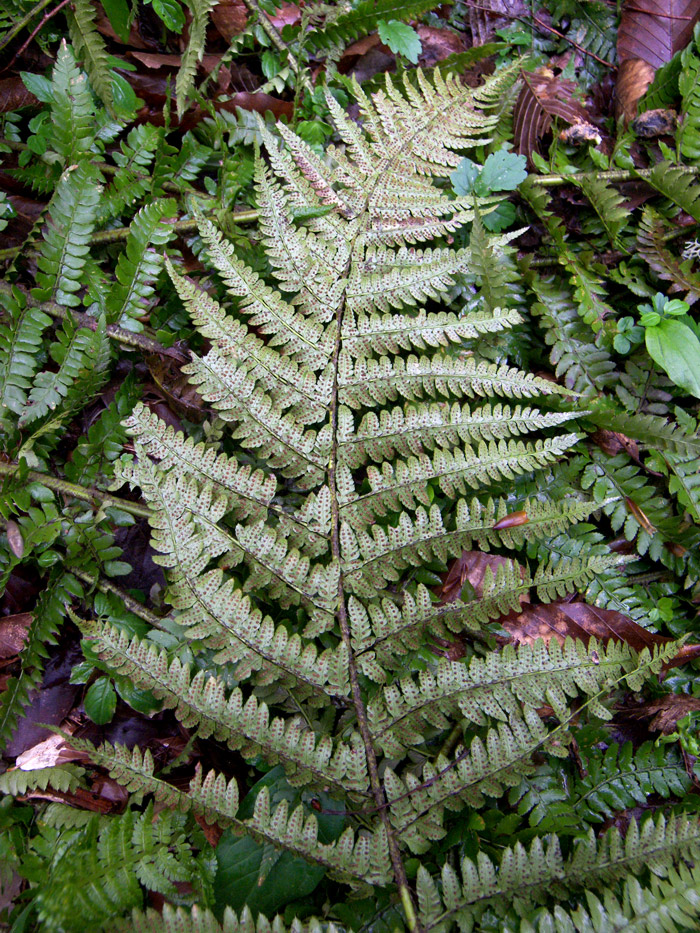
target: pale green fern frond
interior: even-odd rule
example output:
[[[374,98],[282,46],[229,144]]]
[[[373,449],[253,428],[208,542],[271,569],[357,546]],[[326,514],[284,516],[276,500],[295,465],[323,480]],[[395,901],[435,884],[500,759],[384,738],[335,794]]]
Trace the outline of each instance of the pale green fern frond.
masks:
[[[535,840],[529,849],[519,844],[502,852],[498,867],[482,852],[476,860],[466,859],[461,864],[462,881],[450,865],[442,869],[441,892],[425,868],[418,868],[417,892],[420,918],[426,930],[442,930],[455,921],[462,925],[472,925],[485,906],[497,907],[502,916],[506,905],[514,904],[522,909],[542,901],[545,894],[558,890],[569,896],[574,888],[599,889],[615,880],[643,872],[649,868],[657,875],[663,877],[673,872],[673,862],[680,858],[696,858],[700,844],[700,830],[695,820],[672,816],[668,821],[662,816],[647,820],[641,827],[633,820],[624,839],[616,829],[609,830],[597,841],[592,831],[587,837],[578,840],[572,855],[564,860],[556,837]]]
[[[194,906],[191,911],[165,903],[161,912],[153,909],[146,911],[134,910],[127,919],[116,921],[109,929],[115,933],[287,933],[288,929],[294,933],[341,933],[342,929],[334,924],[312,918],[301,922],[295,919],[292,928],[287,927],[279,915],[270,921],[260,912],[255,919],[249,908],[245,907],[239,916],[227,905],[220,922],[210,910]]]
[[[523,920],[516,929],[521,933],[604,933],[654,933],[661,929],[694,928],[697,924],[697,918],[700,913],[700,900],[697,893],[700,882],[700,872],[696,867],[688,868],[682,862],[676,870],[671,871],[668,879],[651,878],[648,886],[644,886],[636,877],[630,876],[624,880],[621,897],[617,898],[613,890],[604,891],[599,897],[588,891],[573,909],[566,910],[558,905],[552,912],[541,913],[535,921]]]
[[[506,722],[522,714],[522,705],[538,708],[549,704],[560,719],[568,718],[568,703],[580,693],[593,697],[615,684],[625,672],[636,666],[634,653],[626,645],[613,643],[604,648],[593,641],[587,646],[569,639],[562,647],[554,639],[547,647],[541,640],[532,645],[507,646],[500,652],[491,652],[486,659],[474,658],[469,665],[441,660],[435,672],[424,671],[416,678],[405,678],[385,688],[368,708],[373,735],[389,756],[402,754],[403,748],[422,744],[430,726],[446,728],[447,717],[457,713],[477,725],[485,725],[487,717]],[[590,708],[606,719],[609,713],[595,699]]]

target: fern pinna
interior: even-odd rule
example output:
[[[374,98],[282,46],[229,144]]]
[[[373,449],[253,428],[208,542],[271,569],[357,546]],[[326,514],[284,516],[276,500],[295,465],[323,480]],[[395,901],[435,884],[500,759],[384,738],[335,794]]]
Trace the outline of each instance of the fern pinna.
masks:
[[[108,670],[153,693],[200,737],[214,736],[253,764],[282,765],[289,783],[305,792],[294,808],[261,788],[250,811],[240,810],[237,782],[212,772],[177,787],[158,775],[150,755],[105,744],[90,755],[129,789],[307,859],[358,895],[385,889],[402,909],[409,930],[479,929],[487,909],[518,930],[527,904],[535,911],[547,891],[566,901],[568,875],[582,892],[578,916],[597,910],[593,889],[627,876],[653,857],[661,868],[697,851],[700,830],[692,823],[631,825],[624,842],[616,830],[580,837],[564,857],[556,840],[535,837],[530,854],[520,847],[468,857],[462,844],[473,809],[500,798],[534,771],[536,752],[566,758],[572,706],[606,720],[605,696],[614,688],[638,689],[670,652],[638,655],[625,645],[569,643],[492,650],[491,621],[519,605],[525,571],[512,559],[486,578],[482,592],[443,605],[426,585],[448,561],[470,548],[513,555],[586,519],[602,503],[573,496],[519,500],[507,492],[511,479],[558,462],[577,441],[569,413],[535,407],[570,391],[551,381],[478,357],[479,337],[508,329],[521,319],[516,310],[498,307],[440,308],[479,261],[479,243],[502,256],[512,235],[485,237],[480,219],[497,199],[451,198],[444,183],[464,151],[487,143],[499,120],[499,103],[516,76],[506,68],[475,92],[451,77],[391,82],[371,100],[355,85],[362,123],[358,125],[327,95],[340,142],[322,159],[284,124],[276,137],[260,126],[267,154],[256,163],[261,242],[269,262],[269,278],[247,268],[212,222],[200,220],[201,245],[216,280],[196,283],[168,262],[169,275],[209,349],[185,368],[215,419],[200,442],[185,437],[140,404],[126,421],[136,455],[123,457],[118,477],[138,489],[151,510],[152,543],[167,574],[175,644],[132,634],[101,618],[79,622],[92,652]],[[571,590],[611,564],[594,552],[528,569],[546,600]],[[222,929],[210,914],[166,915],[157,922],[171,929]],[[316,811],[330,798],[345,825],[335,838],[320,838]],[[227,913],[223,929],[256,929],[252,917]],[[471,223],[476,233],[469,246],[452,246],[452,233]],[[428,649],[457,644],[467,657],[454,661]],[[136,929],[150,921],[134,915]]]

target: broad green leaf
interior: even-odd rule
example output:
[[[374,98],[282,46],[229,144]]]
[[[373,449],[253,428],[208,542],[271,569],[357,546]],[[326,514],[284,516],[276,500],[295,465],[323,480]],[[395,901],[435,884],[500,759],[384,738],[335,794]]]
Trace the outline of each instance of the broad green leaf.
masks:
[[[460,162],[457,168],[450,176],[454,190],[457,195],[463,196],[472,192],[481,172],[481,167],[468,157],[464,157]]]
[[[53,99],[54,94],[51,80],[41,75],[27,72],[20,72],[20,76],[25,87],[43,103],[50,103]]]
[[[485,162],[478,179],[478,189],[477,193],[485,195],[492,192],[513,190],[527,178],[527,161],[525,155],[519,155],[502,149],[489,155]]]
[[[156,13],[162,20],[166,27],[172,31],[178,33],[184,28],[185,22],[185,16],[181,4],[176,0],[153,0],[152,5]]]
[[[422,43],[416,31],[409,25],[396,20],[380,20],[377,25],[380,39],[396,54],[400,54],[413,64],[417,64],[419,56],[422,50]]]
[[[647,350],[652,358],[669,376],[676,385],[700,399],[700,341],[690,328],[678,319],[662,319],[657,325],[646,329],[645,337]]]
[[[314,890],[324,875],[323,867],[311,864],[300,857],[257,842],[249,837],[239,838],[228,829],[222,836],[216,849],[217,867],[214,885],[217,910],[223,912],[226,905],[238,911],[247,906],[253,911],[272,916],[283,906],[309,894]],[[248,819],[253,815],[256,796],[263,787],[268,787],[273,808],[283,799],[288,800],[290,813],[301,801],[301,790],[291,787],[285,778],[283,768],[277,765],[253,786],[241,804],[237,815],[241,819]],[[345,821],[343,815],[316,813],[319,840],[326,843],[339,837]],[[340,808],[337,801],[322,793],[316,796],[322,808],[336,811]]]
[[[127,42],[129,34],[129,6],[125,0],[103,0],[103,8],[109,20],[117,35],[122,41]]]
[[[91,685],[86,694],[84,701],[85,712],[94,723],[101,725],[110,722],[116,709],[117,696],[110,679],[106,677],[100,677]]]

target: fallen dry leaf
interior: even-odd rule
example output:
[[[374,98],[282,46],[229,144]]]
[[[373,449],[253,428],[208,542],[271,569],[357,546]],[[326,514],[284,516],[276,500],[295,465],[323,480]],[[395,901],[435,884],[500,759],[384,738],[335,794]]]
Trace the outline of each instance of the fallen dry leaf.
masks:
[[[419,67],[430,68],[452,55],[465,51],[466,44],[463,36],[447,28],[439,28],[423,25],[418,25],[417,30],[422,46],[419,61]]]
[[[631,710],[625,710],[625,715],[630,718],[635,719],[649,720],[649,727],[651,731],[669,734],[676,730],[678,721],[690,713],[700,709],[700,698],[684,695],[669,694]]]
[[[248,10],[243,0],[225,0],[216,5],[211,12],[211,19],[214,26],[225,41],[230,42],[232,38],[240,34],[247,26]]]
[[[28,629],[33,619],[33,613],[25,612],[9,616],[0,619],[0,659],[15,657],[21,649],[26,639]]]
[[[555,116],[570,124],[590,123],[590,116],[583,106],[572,97],[577,87],[573,81],[562,79],[547,69],[540,69],[536,74],[522,72],[523,84],[514,111],[514,138],[516,151],[527,156],[529,163],[533,152],[538,150],[539,142],[549,130]]]
[[[652,82],[656,69],[670,60],[676,52],[685,47],[691,40],[694,26],[700,17],[700,6],[696,0],[627,0],[623,7],[617,35],[617,53],[620,64],[616,89],[616,118],[624,117],[626,123],[635,118],[639,100]]]
[[[462,589],[467,582],[471,584],[477,598],[483,597],[484,580],[488,572],[495,576],[500,566],[516,563],[503,556],[477,551],[469,551],[465,550],[460,557],[453,561],[446,575],[438,594],[442,603],[452,602],[459,598]],[[529,595],[523,594],[520,598],[521,604],[529,601]],[[518,569],[523,580],[525,575],[525,570],[521,565]]]
[[[590,440],[594,443],[605,453],[609,456],[614,456],[622,451],[624,451],[638,463],[642,464],[639,457],[639,448],[637,442],[618,432],[603,429],[599,429],[590,435]]]
[[[0,80],[0,113],[4,113],[29,106],[40,107],[40,103],[33,93],[28,91],[20,77],[9,77]]]
[[[84,752],[75,750],[68,745],[66,736],[59,734],[52,734],[50,737],[27,750],[17,757],[15,764],[18,769],[28,771],[38,770],[76,761],[86,762],[90,760],[88,755]],[[68,727],[64,725],[64,731],[69,732]]]
[[[509,632],[516,643],[532,644],[539,638],[547,642],[554,638],[561,644],[569,637],[587,642],[593,637],[603,643],[614,641],[625,642],[636,651],[663,645],[674,640],[645,629],[620,612],[595,607],[581,601],[556,601],[548,604],[537,604],[529,606],[519,613],[513,612],[499,620],[501,626]],[[671,661],[666,662],[666,667],[678,666],[700,656],[700,645],[694,644],[683,646]]]

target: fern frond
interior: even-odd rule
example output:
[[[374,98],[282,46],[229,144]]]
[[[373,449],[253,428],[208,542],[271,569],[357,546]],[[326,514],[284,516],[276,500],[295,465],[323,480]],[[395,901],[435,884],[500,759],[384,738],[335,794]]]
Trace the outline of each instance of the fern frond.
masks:
[[[499,306],[513,304],[514,294],[513,283],[518,280],[518,274],[502,246],[499,248],[486,233],[481,215],[478,213],[474,219],[469,241],[469,246],[471,253],[471,262],[470,271],[475,275],[480,288],[478,298],[483,307],[495,313]]]
[[[33,303],[28,303],[25,295],[16,288],[12,293],[0,292],[0,299],[7,313],[7,321],[0,324],[0,423],[7,423],[7,413],[20,414],[24,407],[38,361],[38,353],[43,332],[51,323],[51,318]]]
[[[700,276],[692,271],[692,260],[682,261],[673,254],[666,244],[666,235],[669,231],[667,224],[652,208],[644,206],[637,233],[637,251],[661,280],[672,282],[669,292],[685,292],[685,300],[691,303],[700,298]]]
[[[189,39],[182,58],[176,81],[177,116],[181,118],[186,109],[189,96],[194,86],[194,80],[198,63],[202,60],[205,45],[207,24],[210,12],[216,4],[216,0],[188,0],[187,4],[192,14],[192,18],[189,27]]]
[[[652,450],[656,448],[674,453],[683,458],[697,458],[700,454],[700,434],[685,432],[680,426],[664,417],[658,415],[636,412],[624,412],[614,409],[601,407],[592,409],[588,416],[597,426],[623,434],[636,440]]]
[[[158,462],[161,473],[173,470],[177,475],[190,474],[202,482],[210,482],[227,497],[229,506],[237,518],[263,519],[276,491],[277,483],[274,476],[241,464],[232,458],[202,443],[196,443],[154,415],[146,406],[138,403],[124,423],[129,434],[137,439],[143,452]]]
[[[588,553],[582,557],[563,558],[554,560],[548,564],[539,566],[534,577],[533,584],[537,589],[538,598],[543,602],[550,602],[568,595],[577,589],[582,589],[588,583],[631,559],[625,555],[605,554],[596,555]]]
[[[502,479],[512,479],[519,474],[532,472],[560,459],[564,451],[578,442],[580,435],[570,434],[526,444],[520,441],[504,440],[479,443],[478,447],[455,448],[452,452],[444,449],[437,450],[431,458],[425,454],[405,460],[384,461],[380,469],[368,465],[366,477],[370,487],[368,492],[358,493],[353,487],[351,474],[347,473],[339,499],[342,519],[348,521],[357,529],[372,522],[375,515],[381,517],[392,511],[413,512],[417,507],[417,501],[428,508],[432,500],[428,490],[437,487],[450,498],[466,494],[468,489],[477,489],[491,481]]]
[[[63,329],[58,335],[58,341],[51,347],[53,357],[60,365],[56,372],[47,370],[36,375],[28,400],[20,415],[19,426],[23,427],[45,416],[56,409],[69,394],[74,384],[83,378],[81,387],[84,391],[90,381],[85,377],[92,372],[98,377],[93,388],[99,388],[100,377],[109,361],[109,351],[105,360],[102,350],[106,343],[106,327],[104,318],[99,319],[95,330],[88,328],[76,328],[67,317]],[[94,392],[81,393],[83,402]]]
[[[16,796],[25,794],[29,791],[44,790],[50,788],[55,791],[71,793],[80,785],[85,769],[69,764],[49,767],[32,770],[13,769],[0,776],[0,793]]]
[[[106,48],[103,37],[97,29],[95,24],[96,10],[88,0],[73,0],[71,8],[66,14],[72,42],[78,52],[82,56],[92,87],[108,111],[112,111],[114,102],[112,84]]]
[[[342,351],[339,366],[340,402],[351,408],[374,407],[396,400],[399,395],[409,399],[424,397],[475,397],[493,394],[508,398],[530,398],[536,395],[565,394],[567,390],[548,380],[502,365],[491,364],[471,357],[464,359],[445,356],[399,358],[393,361],[384,356],[380,360],[364,359],[354,361]]]
[[[366,357],[371,354],[381,355],[389,353],[396,354],[403,350],[415,348],[423,350],[427,347],[447,346],[452,343],[459,344],[462,340],[475,338],[483,334],[497,332],[520,323],[522,319],[517,311],[496,307],[480,313],[476,312],[461,317],[451,312],[427,313],[422,309],[416,314],[355,315],[349,312],[344,316],[342,333],[344,350],[354,358]]]
[[[700,525],[700,458],[690,459],[684,459],[675,454],[670,453],[663,456],[670,474],[669,481],[669,491],[677,497],[679,502],[690,514],[696,523]]]
[[[614,248],[618,248],[621,234],[624,230],[629,219],[629,211],[623,205],[624,199],[621,193],[601,179],[592,176],[588,176],[578,183],[581,189],[598,216],[602,224],[609,241]]]
[[[427,0],[363,0],[351,8],[328,8],[329,14],[325,22],[309,32],[309,36],[304,39],[313,50],[329,50],[336,46],[343,46],[358,38],[369,34],[376,30],[378,21],[382,19],[390,20],[394,19],[399,20],[417,19],[424,13],[433,8]]]
[[[94,142],[95,120],[94,108],[86,77],[76,64],[71,50],[63,40],[59,47],[52,75],[52,94],[51,113],[53,127],[51,137],[51,146],[62,158],[65,167],[74,165],[89,153]]]
[[[669,876],[680,859],[696,857],[700,847],[700,829],[695,820],[672,816],[667,820],[663,816],[647,820],[641,827],[633,820],[624,839],[616,829],[608,830],[598,841],[592,833],[578,840],[571,856],[565,860],[562,856],[556,836],[545,841],[537,837],[528,851],[520,844],[503,850],[498,867],[482,852],[476,860],[466,859],[461,864],[462,881],[449,865],[442,869],[442,896],[435,882],[423,866],[418,869],[417,890],[421,920],[427,930],[444,929],[443,924],[453,920],[465,925],[477,919],[474,911],[486,905],[511,904],[515,901],[522,909],[541,900],[546,893],[559,890],[567,897],[575,887],[597,889],[617,879],[650,869],[659,876]]]
[[[239,916],[227,906],[220,923],[209,909],[194,906],[191,911],[165,903],[161,912],[153,909],[146,911],[134,910],[128,919],[117,921],[109,927],[112,933],[271,933],[285,933],[286,928],[281,918],[277,917],[271,922],[260,912],[255,920],[249,908],[245,906]],[[335,924],[310,918],[302,922],[295,919],[293,925],[293,933],[342,933]]]
[[[586,755],[586,773],[575,785],[575,802],[576,812],[589,822],[600,822],[619,810],[646,804],[649,794],[656,794],[665,798],[672,796],[683,797],[687,792],[691,782],[677,755],[670,759],[665,747],[647,741],[635,751],[630,741],[621,747],[612,742],[603,756]]]
[[[680,167],[674,166],[668,162],[660,162],[655,165],[648,176],[648,182],[661,194],[682,210],[691,215],[696,221],[700,221],[700,185],[693,184],[693,174],[687,172]]]
[[[229,391],[245,400],[257,387],[274,399],[276,407],[283,409],[292,408],[295,420],[302,424],[310,424],[323,420],[330,398],[330,372],[327,367],[318,377],[309,369],[255,337],[239,322],[226,313],[219,303],[189,280],[179,275],[167,258],[166,266],[177,291],[188,310],[194,324],[203,336],[215,343],[217,351],[204,359],[231,358],[240,364],[237,379],[233,379]],[[204,363],[195,362],[196,370],[204,375]],[[249,378],[243,379],[244,372]]]
[[[227,697],[222,682],[199,673],[192,677],[188,668],[177,660],[169,662],[166,653],[135,637],[131,639],[106,623],[81,623],[81,627],[100,657],[139,686],[154,691],[186,726],[195,724],[203,737],[213,735],[251,759],[261,753],[271,764],[282,763],[292,784],[302,784],[311,781],[322,787],[325,781],[360,794],[366,791],[367,781],[364,751],[357,735],[351,735],[349,743],[333,744],[329,736],[316,736],[296,719],[271,718],[267,705],[256,700],[252,695],[246,702],[241,691],[236,689]],[[327,659],[319,658],[321,669]]]
[[[82,285],[82,271],[88,257],[90,237],[94,228],[101,189],[99,169],[84,161],[76,167],[70,167],[63,174],[57,186],[49,208],[49,215],[40,249],[36,279],[38,287],[32,290],[32,297],[39,301],[52,301],[67,307],[79,307],[80,301],[76,294]]]
[[[531,284],[538,301],[530,309],[540,320],[545,331],[545,342],[551,347],[550,360],[558,377],[564,379],[566,386],[580,393],[585,397],[599,394],[601,389],[613,381],[615,366],[606,350],[597,346],[590,331],[583,322],[566,286],[557,278],[545,280],[535,275]]]
[[[424,765],[421,781],[409,769],[401,779],[388,767],[384,779],[392,825],[414,853],[422,853],[428,850],[432,841],[443,838],[447,831],[443,824],[446,810],[459,810],[466,806],[481,807],[486,797],[501,797],[508,787],[519,784],[523,776],[533,770],[532,756],[535,750],[547,745],[547,731],[535,711],[526,708],[522,717],[511,717],[508,724],[501,722],[487,732],[484,740],[475,736],[467,750],[461,750],[451,762],[442,754],[432,763]],[[559,752],[565,755],[563,747]]]
[[[522,705],[537,708],[549,703],[560,720],[567,718],[570,699],[580,694],[594,696],[617,682],[626,670],[636,667],[634,655],[627,646],[611,643],[604,648],[592,642],[587,646],[569,639],[562,647],[554,639],[547,647],[541,640],[532,645],[507,646],[500,652],[491,652],[486,659],[473,658],[468,665],[441,660],[435,672],[423,671],[415,678],[405,678],[385,688],[369,706],[370,723],[373,735],[389,757],[401,756],[407,747],[423,744],[428,727],[448,728],[447,716],[457,713],[477,725],[485,725],[488,717],[507,722],[522,714]],[[595,700],[591,706],[593,712],[608,720],[610,714]]]
[[[696,37],[695,41],[687,46],[681,54],[681,67],[678,77],[679,90],[682,96],[682,104],[681,117],[677,133],[677,143],[684,158],[696,162],[700,157],[700,59],[698,55],[699,45]]]
[[[146,303],[154,291],[154,283],[163,266],[162,247],[171,239],[174,233],[172,226],[163,221],[176,213],[176,201],[169,199],[149,203],[137,213],[131,223],[125,248],[118,258],[115,271],[117,282],[108,295],[106,309],[107,323],[117,323],[128,329],[137,330],[142,328],[138,320],[147,310]]]
[[[120,142],[120,150],[112,152],[112,158],[118,169],[102,196],[98,209],[99,222],[103,223],[122,214],[126,208],[142,198],[149,190],[151,179],[148,171],[153,161],[160,139],[159,128],[147,123],[132,128],[125,139]]]
[[[444,561],[475,545],[482,551],[498,544],[510,547],[517,546],[525,540],[554,534],[574,522],[583,520],[600,505],[572,499],[562,502],[528,502],[522,507],[529,519],[526,524],[499,530],[493,526],[508,513],[505,502],[490,501],[485,505],[474,499],[469,503],[460,498],[457,503],[453,528],[446,527],[438,507],[432,506],[429,511],[418,508],[413,519],[402,513],[396,527],[383,528],[378,525],[357,534],[347,525],[343,525],[341,536],[344,560],[347,566],[346,581],[352,592],[359,596],[371,596],[376,590],[379,581],[394,582],[400,577],[399,572],[411,564],[435,557]]]
[[[649,886],[643,886],[635,876],[625,877],[621,899],[612,890],[604,891],[599,898],[591,892],[585,892],[585,901],[581,898],[575,908],[568,911],[559,905],[552,912],[540,913],[534,922],[523,920],[519,928],[520,933],[584,933],[614,933],[626,931],[633,933],[655,933],[662,928],[673,929],[696,927],[700,908],[697,896],[700,873],[697,867],[688,868],[683,863],[670,871],[668,880],[651,877]]]
[[[131,752],[124,746],[113,746],[106,743],[96,749],[85,742],[78,742],[80,749],[87,751],[95,762],[109,769],[110,775],[133,792],[152,794],[155,800],[171,808],[186,811],[190,809],[202,814],[209,821],[244,829],[255,838],[322,864],[340,878],[358,884],[384,884],[388,878],[389,862],[385,841],[380,831],[373,837],[361,835],[356,838],[351,829],[346,829],[340,839],[330,845],[317,842],[318,826],[314,814],[306,813],[301,805],[289,814],[287,800],[282,800],[272,812],[268,788],[263,788],[256,798],[254,816],[250,819],[242,820],[235,817],[239,807],[238,787],[235,778],[229,781],[212,771],[205,776],[199,770],[191,781],[187,790],[183,791],[155,776],[152,756],[148,753],[142,755],[138,749]]]
[[[274,345],[282,348],[315,370],[324,368],[329,362],[334,336],[334,327],[323,328],[297,312],[275,292],[266,285],[259,276],[236,258],[230,245],[209,221],[202,220],[200,231],[214,265],[220,273],[232,296],[240,297],[239,310],[251,316],[249,325],[257,327],[264,333],[275,332]]]
[[[482,597],[468,602],[456,600],[446,605],[435,604],[426,588],[419,585],[414,595],[405,591],[401,605],[390,599],[361,601],[351,596],[348,602],[348,610],[351,632],[351,641],[358,665],[364,674],[379,684],[387,680],[385,671],[403,667],[403,657],[409,652],[420,649],[425,643],[425,633],[448,636],[452,633],[467,630],[477,630],[491,620],[520,608],[520,598],[528,592],[532,582],[527,575],[523,578],[518,565],[511,560],[499,565],[495,576],[489,569],[484,579]]]
[[[343,407],[339,410],[338,445],[340,460],[351,468],[358,468],[369,458],[376,461],[388,460],[397,455],[406,456],[417,455],[437,447],[445,449],[462,446],[465,442],[478,441],[490,442],[562,424],[574,417],[574,413],[554,412],[543,413],[529,407],[487,404],[479,408],[471,408],[467,405],[438,403],[409,403],[402,407],[380,410],[378,415],[371,411],[365,414],[356,428],[351,410]]]

